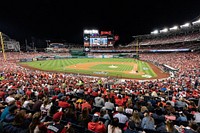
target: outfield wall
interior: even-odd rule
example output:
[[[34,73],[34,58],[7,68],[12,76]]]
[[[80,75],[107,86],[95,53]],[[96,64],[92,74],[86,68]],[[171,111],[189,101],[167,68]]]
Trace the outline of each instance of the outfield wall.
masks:
[[[113,58],[113,55],[108,55],[100,54],[102,55],[98,55],[92,56],[94,55],[82,56],[53,56],[55,57],[50,56],[40,57],[30,58],[26,58],[20,59],[20,62],[25,62],[38,61],[47,60],[62,59],[67,59],[71,58],[69,59],[74,58]]]

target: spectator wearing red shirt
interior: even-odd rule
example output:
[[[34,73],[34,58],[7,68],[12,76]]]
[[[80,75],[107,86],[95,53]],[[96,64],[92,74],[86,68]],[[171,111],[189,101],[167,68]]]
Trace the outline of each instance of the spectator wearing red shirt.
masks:
[[[92,94],[93,97],[97,97],[98,95],[98,91],[93,91]]]
[[[0,100],[1,98],[4,102],[5,98],[5,93],[1,88],[0,93]]]
[[[106,128],[104,124],[102,123],[104,122],[99,121],[99,114],[95,113],[91,122],[88,123],[88,130],[90,130],[94,132],[101,133],[106,133]]]
[[[31,90],[31,88],[28,88],[27,92],[26,90],[26,96],[27,94],[28,98],[30,98],[32,93]]]
[[[123,100],[121,95],[119,94],[117,99],[115,99],[115,104],[119,106],[123,106],[124,102],[124,100]]]

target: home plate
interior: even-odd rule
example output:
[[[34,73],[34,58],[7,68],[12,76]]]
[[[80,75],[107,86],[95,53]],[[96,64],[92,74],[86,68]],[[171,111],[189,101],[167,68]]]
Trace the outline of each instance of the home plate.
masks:
[[[153,77],[150,75],[144,74],[146,75],[142,75],[142,77],[149,78]]]
[[[131,71],[128,73],[134,73],[135,75],[136,71]]]

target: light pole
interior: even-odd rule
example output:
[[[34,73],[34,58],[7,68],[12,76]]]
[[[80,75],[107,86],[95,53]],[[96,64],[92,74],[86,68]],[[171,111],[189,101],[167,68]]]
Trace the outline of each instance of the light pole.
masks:
[[[3,41],[2,32],[0,32],[0,38],[2,47],[2,51],[4,59],[4,61],[6,61],[6,57],[5,52],[4,45]]]
[[[50,40],[46,40],[47,46],[48,49],[49,45]]]

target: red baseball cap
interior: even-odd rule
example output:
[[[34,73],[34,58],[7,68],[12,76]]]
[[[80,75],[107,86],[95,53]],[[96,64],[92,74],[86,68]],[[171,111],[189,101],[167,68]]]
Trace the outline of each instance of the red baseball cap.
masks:
[[[56,100],[58,97],[59,96],[54,96],[53,95],[52,100]]]

